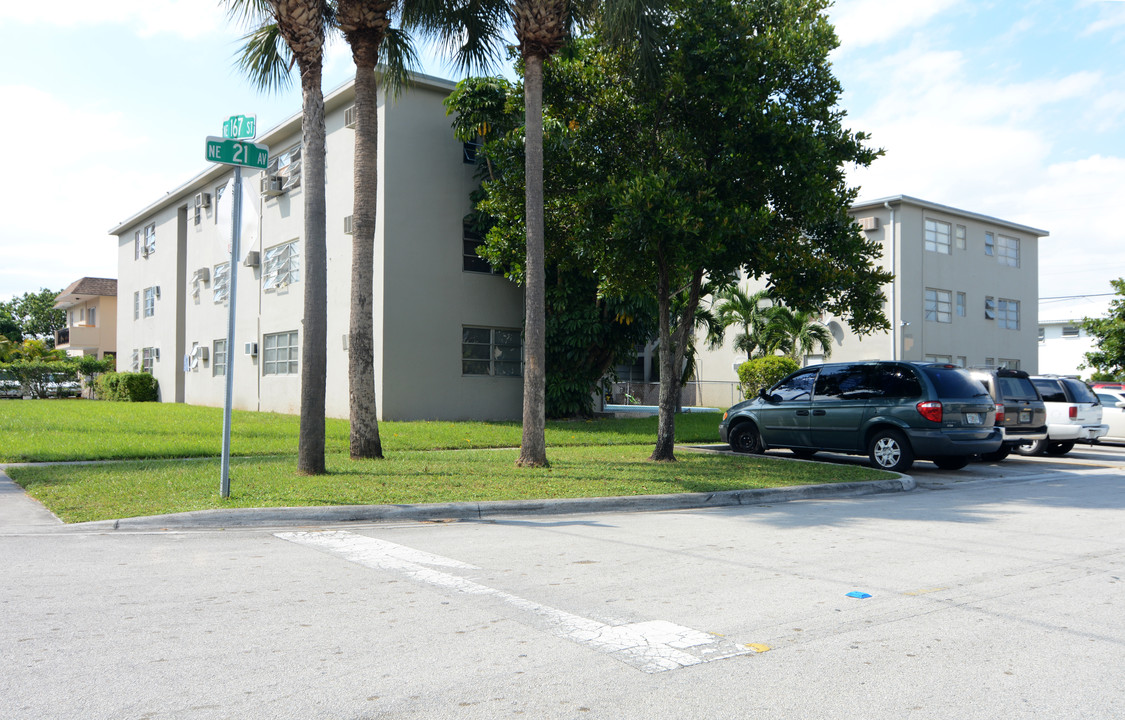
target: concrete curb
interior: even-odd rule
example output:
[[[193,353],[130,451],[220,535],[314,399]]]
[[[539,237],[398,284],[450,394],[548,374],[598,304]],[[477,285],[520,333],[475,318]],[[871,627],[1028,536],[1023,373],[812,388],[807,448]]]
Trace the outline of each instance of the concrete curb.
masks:
[[[849,498],[875,494],[912,491],[918,486],[909,474],[892,479],[875,481],[716,492],[597,498],[447,503],[407,505],[371,505],[210,510],[73,524],[65,527],[75,530],[150,530],[205,529],[319,525],[336,523],[444,520],[475,520],[524,515],[556,515],[613,512],[643,512],[753,505],[800,500]]]

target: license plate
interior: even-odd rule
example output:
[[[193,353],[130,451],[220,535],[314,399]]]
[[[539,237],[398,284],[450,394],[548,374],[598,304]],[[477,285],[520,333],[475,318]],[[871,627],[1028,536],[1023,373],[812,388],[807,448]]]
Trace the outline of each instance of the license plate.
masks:
[[[979,413],[966,413],[966,420],[967,424],[972,425],[978,425],[982,424],[982,415]]]
[[[1021,411],[1019,416],[1021,424],[1031,423],[1032,416],[1030,411]]]

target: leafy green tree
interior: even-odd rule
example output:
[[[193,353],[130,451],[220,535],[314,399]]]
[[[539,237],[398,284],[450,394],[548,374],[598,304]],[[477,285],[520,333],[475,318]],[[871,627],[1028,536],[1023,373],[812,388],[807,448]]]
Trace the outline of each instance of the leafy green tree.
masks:
[[[716,296],[714,309],[717,323],[724,328],[736,325],[742,329],[734,338],[734,349],[746,353],[748,360],[753,358],[760,350],[764,352],[766,344],[765,332],[770,319],[770,312],[774,306],[768,288],[749,293],[736,285],[722,291]]]
[[[1111,301],[1108,314],[1103,318],[1085,318],[1082,322],[1082,326],[1090,336],[1096,338],[1095,349],[1085,355],[1086,363],[1085,367],[1095,369],[1099,374],[1110,378],[1125,376],[1125,277],[1110,281],[1118,297]]]
[[[764,329],[764,340],[766,349],[771,353],[779,351],[800,364],[803,358],[815,353],[818,348],[825,359],[830,358],[832,336],[830,330],[820,321],[817,312],[797,311],[783,305],[779,305],[771,308],[768,322]]]
[[[706,277],[730,277],[742,269],[752,278],[768,277],[772,296],[799,310],[829,310],[848,317],[851,327],[860,333],[886,328],[881,287],[891,275],[874,267],[881,248],[864,237],[847,213],[856,192],[845,183],[845,164],[868,165],[879,153],[865,146],[866,136],[842,128],[844,113],[835,106],[840,92],[827,56],[837,43],[822,0],[775,0],[767,3],[733,0],[677,0],[673,5],[656,80],[637,72],[629,56],[608,44],[576,43],[573,56],[558,57],[548,70],[546,98],[559,125],[551,130],[570,158],[565,168],[551,167],[568,191],[566,225],[576,254],[600,277],[605,295],[646,292],[658,303],[661,368],[660,416],[653,460],[674,460],[674,415],[680,388],[680,372]],[[517,226],[521,217],[503,197],[507,179],[486,185],[498,225]],[[673,317],[673,300],[682,295],[678,319]],[[506,233],[489,232],[490,247]]]
[[[325,402],[327,359],[327,278],[324,103],[322,85],[323,51],[326,30],[332,16],[332,8],[326,0],[226,0],[231,16],[249,23],[252,29],[243,39],[246,43],[238,64],[261,88],[268,89],[283,86],[290,65],[295,62],[299,70],[302,95],[302,131],[303,143],[302,180],[304,209],[303,258],[304,307],[301,367],[301,403],[298,448],[298,471],[305,475],[325,474]]]
[[[69,358],[63,350],[55,349],[45,340],[29,338],[9,354],[9,362],[0,362],[0,371],[20,382],[23,393],[36,398],[47,398],[51,393],[52,388],[62,382],[73,381],[77,375],[77,362]]]
[[[548,465],[545,440],[546,398],[546,311],[543,77],[545,61],[556,55],[569,38],[573,23],[581,17],[600,19],[607,42],[626,45],[643,59],[650,57],[657,43],[659,8],[643,0],[482,0],[470,3],[451,3],[446,0],[431,0],[436,7],[425,12],[418,25],[443,38],[455,51],[456,63],[464,68],[485,68],[498,58],[499,49],[508,43],[506,33],[511,26],[518,42],[518,52],[524,75],[525,211],[521,220],[526,233],[524,270],[525,318],[523,433],[517,465],[536,467]]]
[[[740,365],[738,369],[738,374],[742,393],[745,398],[752,398],[760,388],[769,388],[789,374],[798,370],[800,366],[795,360],[786,356],[769,355],[752,359]]]
[[[66,327],[66,312],[55,307],[56,298],[61,291],[54,291],[44,288],[35,293],[28,292],[5,303],[0,303],[0,333],[17,344],[25,338],[35,338],[45,340],[49,347],[54,347],[54,335],[57,330]]]

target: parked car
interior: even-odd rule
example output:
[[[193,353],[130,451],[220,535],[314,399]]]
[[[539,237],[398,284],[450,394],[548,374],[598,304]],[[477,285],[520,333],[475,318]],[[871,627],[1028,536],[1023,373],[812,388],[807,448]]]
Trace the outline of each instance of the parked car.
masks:
[[[1102,441],[1125,442],[1125,391],[1117,391],[1106,389],[1096,389],[1095,393],[1103,409],[1102,421],[1108,426],[1108,433],[1101,438]]]
[[[738,452],[759,453],[772,448],[788,448],[799,457],[810,457],[820,450],[868,455],[874,467],[896,471],[908,470],[916,458],[930,460],[945,470],[963,468],[973,454],[995,452],[1002,443],[1002,431],[994,425],[996,408],[986,389],[966,372],[947,364],[883,362],[833,363],[808,367],[791,374],[768,390],[762,389],[757,397],[735,405],[726,412],[719,427],[720,438]]]
[[[1090,387],[1096,392],[1103,390],[1111,390],[1121,392],[1125,392],[1125,383],[1117,382],[1095,382],[1090,384]]]
[[[990,462],[998,462],[1003,460],[1015,449],[1025,444],[1045,439],[1047,435],[1047,421],[1046,408],[1029,376],[1025,371],[990,366],[973,368],[968,372],[985,387],[995,402],[995,424],[1002,429],[1004,435],[1002,445],[994,451],[981,453],[981,459]]]
[[[1102,424],[1103,411],[1097,396],[1089,387],[1079,380],[1051,375],[1043,375],[1030,378],[1046,404],[1048,422],[1047,437],[1018,449],[1021,454],[1028,455],[1048,454],[1061,455],[1070,451],[1076,442],[1093,443],[1108,432],[1108,426]]]

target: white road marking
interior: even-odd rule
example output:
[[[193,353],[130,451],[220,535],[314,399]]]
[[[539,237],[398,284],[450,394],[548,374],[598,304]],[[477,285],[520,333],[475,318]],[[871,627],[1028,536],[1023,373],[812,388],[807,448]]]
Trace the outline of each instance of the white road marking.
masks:
[[[428,565],[473,570],[476,566],[346,531],[275,533],[276,537],[331,553],[366,567],[399,572],[416,581],[463,593],[491,597],[527,614],[534,624],[558,636],[611,655],[647,673],[661,672],[735,656],[751,654],[752,650],[715,635],[659,620],[613,626],[572,614],[424,566]]]

